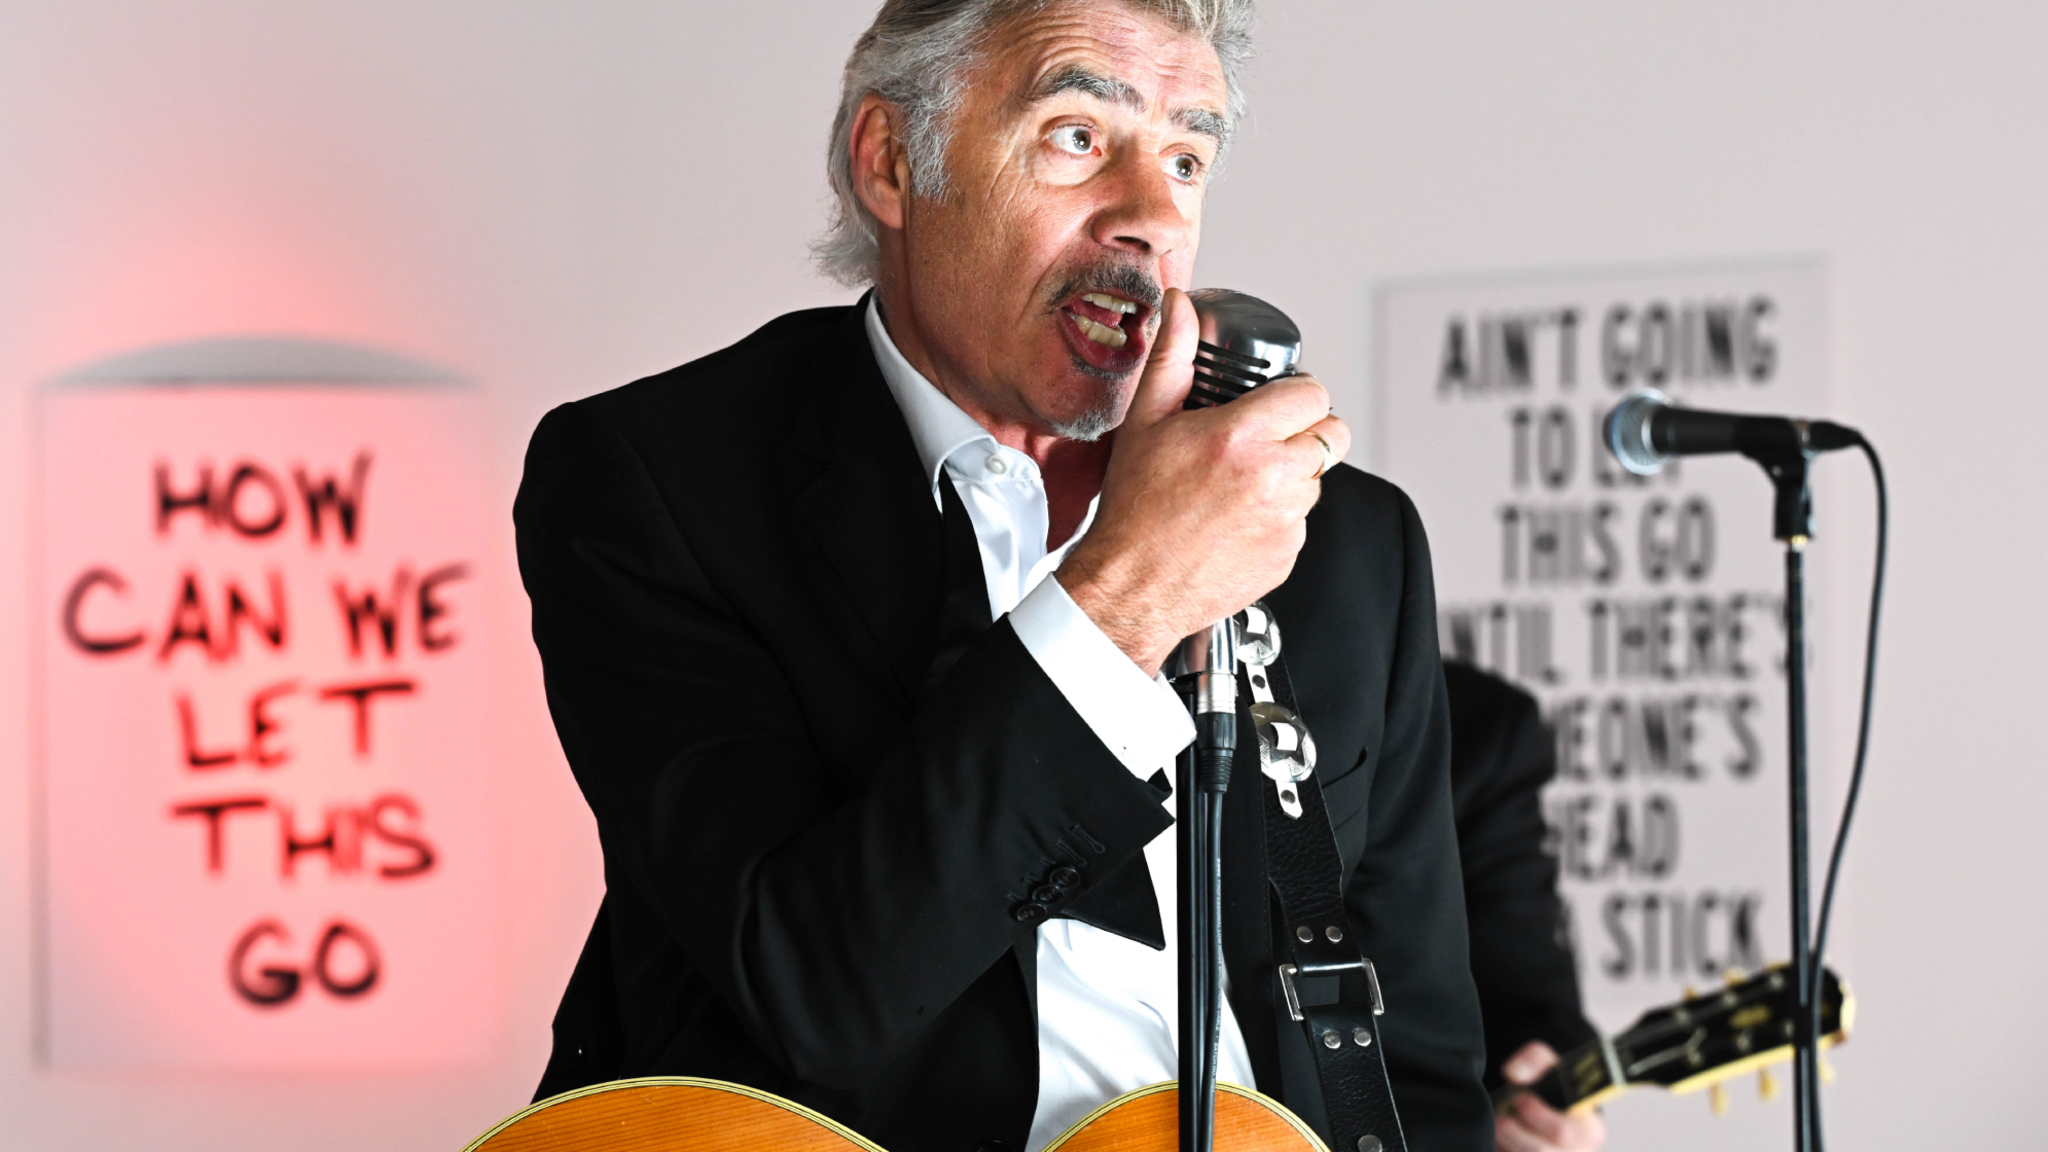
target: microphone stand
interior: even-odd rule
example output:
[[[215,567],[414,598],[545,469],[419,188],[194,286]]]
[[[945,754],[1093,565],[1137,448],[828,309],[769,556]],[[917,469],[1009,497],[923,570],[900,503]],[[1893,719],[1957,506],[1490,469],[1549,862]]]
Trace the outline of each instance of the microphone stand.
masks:
[[[1653,390],[1635,393],[1611,411],[1604,426],[1609,448],[1624,467],[1640,475],[1653,474],[1672,456],[1737,451],[1762,466],[1774,485],[1773,536],[1785,545],[1785,596],[1791,964],[1797,1010],[1793,1021],[1795,1142],[1798,1152],[1820,1152],[1818,962],[1812,920],[1809,866],[1810,850],[1805,552],[1812,535],[1811,461],[1818,452],[1861,445],[1870,461],[1878,488],[1880,521],[1856,767],[1832,859],[1820,930],[1823,945],[1834,881],[1866,753],[1875,653],[1878,599],[1882,588],[1885,538],[1883,475],[1874,452],[1855,430],[1831,423],[1706,412],[1674,413],[1660,424],[1657,415],[1671,406],[1669,399]]]
[[[1179,852],[1179,1111],[1181,1152],[1212,1152],[1222,997],[1221,849],[1224,801],[1236,748],[1237,640],[1235,619],[1227,619],[1185,639],[1170,662],[1171,678],[1188,706],[1196,728],[1196,739],[1177,761],[1177,841]]]
[[[1764,468],[1775,486],[1773,536],[1785,544],[1785,601],[1788,726],[1788,784],[1791,956],[1797,1010],[1793,1018],[1795,1147],[1800,1152],[1820,1152],[1817,980],[1811,935],[1809,852],[1805,576],[1805,551],[1812,535],[1812,506],[1809,473],[1813,453],[1806,441],[1806,423],[1795,422],[1800,442],[1796,450],[1748,454]]]

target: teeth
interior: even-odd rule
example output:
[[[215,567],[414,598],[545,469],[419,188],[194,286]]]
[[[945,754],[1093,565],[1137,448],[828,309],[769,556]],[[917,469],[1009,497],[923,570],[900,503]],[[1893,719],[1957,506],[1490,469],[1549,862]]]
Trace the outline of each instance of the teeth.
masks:
[[[1092,341],[1114,348],[1121,348],[1127,343],[1127,336],[1120,328],[1107,326],[1069,311],[1067,313],[1075,322],[1085,336]]]
[[[1127,314],[1135,314],[1138,310],[1138,306],[1135,302],[1100,293],[1089,293],[1082,296],[1083,300],[1106,310]]]

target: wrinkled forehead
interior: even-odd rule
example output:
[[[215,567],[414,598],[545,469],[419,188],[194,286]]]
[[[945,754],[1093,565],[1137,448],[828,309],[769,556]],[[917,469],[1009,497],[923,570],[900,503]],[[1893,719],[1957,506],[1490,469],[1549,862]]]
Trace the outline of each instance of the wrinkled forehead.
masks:
[[[1228,84],[1214,47],[1201,34],[1181,31],[1163,17],[1147,14],[1115,0],[1074,0],[1020,13],[990,29],[984,42],[976,84],[991,86],[1009,109],[1021,115],[1052,101],[1080,96],[1175,124],[1222,140],[1228,130]]]

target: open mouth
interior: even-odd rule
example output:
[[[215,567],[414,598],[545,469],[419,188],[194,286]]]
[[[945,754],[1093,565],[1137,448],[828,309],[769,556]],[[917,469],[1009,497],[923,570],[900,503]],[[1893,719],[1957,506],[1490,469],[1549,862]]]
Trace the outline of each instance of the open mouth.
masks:
[[[1145,304],[1102,291],[1089,291],[1078,295],[1059,310],[1073,350],[1087,363],[1100,370],[1115,372],[1127,371],[1143,359],[1146,341],[1145,323],[1152,309]]]

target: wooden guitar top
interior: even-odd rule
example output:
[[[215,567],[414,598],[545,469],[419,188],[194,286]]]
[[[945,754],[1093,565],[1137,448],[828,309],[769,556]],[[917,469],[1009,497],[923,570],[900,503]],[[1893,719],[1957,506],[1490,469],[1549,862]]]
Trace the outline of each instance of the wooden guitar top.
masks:
[[[501,1122],[469,1145],[465,1152],[851,1152],[884,1152],[859,1134],[801,1105],[741,1085],[696,1078],[654,1077],[597,1084],[542,1101]],[[1045,1148],[1043,1152],[1178,1152],[1178,1092],[1170,1082],[1139,1089],[1104,1105]],[[1318,1137],[1276,1101],[1248,1089],[1223,1083],[1217,1087],[1216,1152],[1328,1152]]]
[[[1167,1082],[1134,1091],[1110,1101],[1044,1148],[1043,1152],[1179,1152],[1178,1090],[1175,1082]],[[1215,1152],[1329,1152],[1319,1137],[1275,1100],[1249,1089],[1226,1083],[1218,1083],[1214,1144]]]

